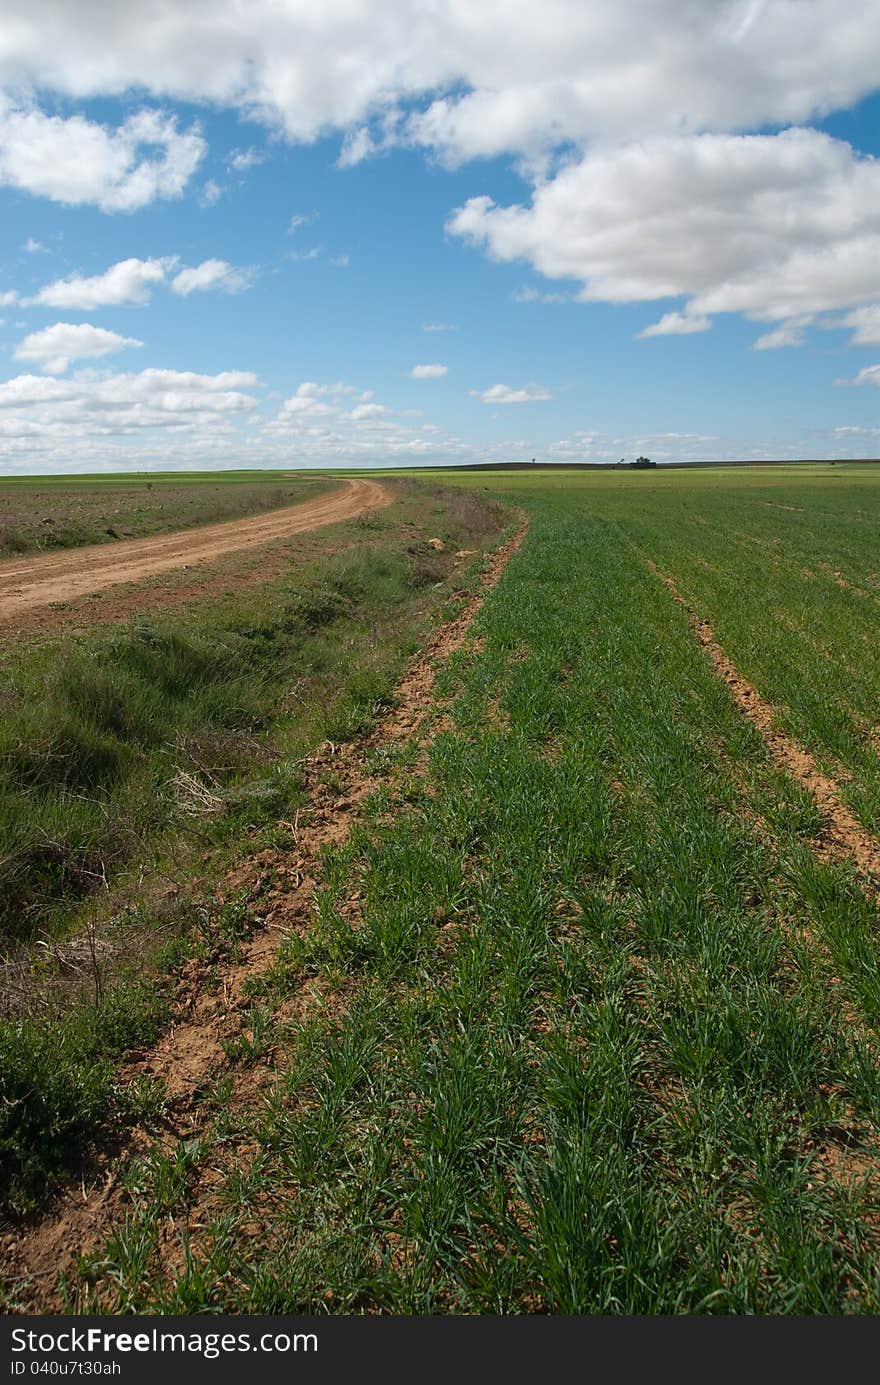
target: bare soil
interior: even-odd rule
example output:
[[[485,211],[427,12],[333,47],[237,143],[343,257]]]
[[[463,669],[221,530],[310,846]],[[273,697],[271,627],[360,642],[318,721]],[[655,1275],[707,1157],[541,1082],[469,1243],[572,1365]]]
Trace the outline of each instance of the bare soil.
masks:
[[[394,496],[388,488],[368,479],[347,480],[339,491],[290,507],[255,516],[154,537],[121,541],[111,547],[104,544],[0,562],[0,622],[14,620],[26,612],[121,584],[140,581],[157,573],[209,563],[228,553],[259,547],[275,540],[353,518],[391,504]]]

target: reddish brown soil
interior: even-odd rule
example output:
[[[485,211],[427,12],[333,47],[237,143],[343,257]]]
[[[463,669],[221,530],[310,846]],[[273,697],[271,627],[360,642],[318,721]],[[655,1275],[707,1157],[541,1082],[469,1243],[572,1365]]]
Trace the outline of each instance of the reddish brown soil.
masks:
[[[294,506],[254,516],[165,535],[123,541],[111,547],[105,544],[0,563],[0,621],[12,620],[30,610],[102,590],[115,585],[140,581],[157,573],[208,563],[227,553],[263,546],[271,541],[350,519],[392,503],[392,492],[377,482],[362,479],[346,481],[340,490]]]
[[[687,613],[692,630],[715,670],[728,686],[737,705],[760,732],[776,766],[809,791],[823,815],[827,827],[821,850],[829,857],[853,862],[861,873],[870,877],[876,886],[880,879],[880,844],[857,819],[843,800],[837,782],[820,771],[812,755],[796,740],[777,727],[775,710],[741,674],[718,642],[710,625],[693,611],[679,591],[673,579],[665,575],[649,560],[648,565]]]
[[[170,1140],[191,1138],[205,1118],[197,1098],[207,1085],[232,1066],[222,1045],[240,1031],[247,1006],[246,983],[271,965],[284,938],[311,926],[314,891],[324,848],[345,842],[359,814],[361,803],[379,784],[364,762],[367,752],[421,735],[433,715],[436,666],[466,644],[469,627],[485,599],[525,536],[525,526],[491,556],[478,593],[469,598],[459,614],[442,627],[412,663],[398,686],[393,707],[372,732],[360,741],[337,746],[326,742],[305,764],[309,804],[288,827],[293,850],[267,849],[230,872],[224,892],[230,899],[248,895],[258,927],[235,962],[214,969],[210,992],[196,963],[182,979],[175,1023],[150,1051],[130,1063],[121,1075],[123,1082],[147,1075],[163,1080],[170,1098],[167,1123]],[[147,1144],[143,1130],[130,1133],[115,1160],[105,1159],[82,1184],[60,1196],[43,1219],[4,1239],[3,1274],[17,1312],[65,1311],[59,1283],[81,1256],[96,1252],[124,1215],[127,1200],[116,1181],[121,1165]]]

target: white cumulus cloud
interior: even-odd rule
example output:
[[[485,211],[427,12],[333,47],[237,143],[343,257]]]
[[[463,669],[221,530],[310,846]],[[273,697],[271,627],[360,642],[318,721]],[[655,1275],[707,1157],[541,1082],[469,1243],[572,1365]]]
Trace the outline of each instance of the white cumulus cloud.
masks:
[[[849,307],[880,296],[880,160],[858,154],[846,143],[814,130],[791,129],[777,135],[669,137],[591,153],[537,186],[530,205],[497,206],[486,196],[472,198],[450,217],[448,231],[482,247],[498,261],[526,261],[547,277],[580,280],[583,301],[633,302],[686,297],[686,322],[734,311],[761,321],[781,321]],[[680,313],[663,318],[650,335],[682,328]]]
[[[441,378],[448,373],[448,366],[437,363],[432,364],[418,364],[413,367],[410,373],[411,378],[418,380],[429,380]]]
[[[16,348],[14,354],[17,359],[38,363],[43,370],[52,375],[64,373],[72,359],[97,358],[129,348],[142,346],[143,342],[88,324],[57,323],[52,326],[29,334]]]
[[[194,267],[182,269],[171,282],[171,289],[178,295],[187,296],[193,292],[216,290],[228,293],[238,293],[249,287],[252,278],[247,271],[235,268],[223,259],[209,259]]]
[[[658,321],[645,328],[638,334],[639,338],[646,338],[669,335],[686,335],[708,331],[711,327],[711,318],[684,314],[673,311],[663,315]]]
[[[752,345],[755,351],[773,350],[788,347],[799,347],[804,344],[805,336],[805,330],[813,320],[811,314],[801,318],[793,317],[770,331],[759,336]]]
[[[283,402],[279,415],[279,423],[284,423],[307,416],[312,417],[332,414],[338,406],[339,400],[356,392],[355,388],[342,382],[323,384],[313,381],[303,381],[297,388],[294,394]]]
[[[855,309],[848,313],[840,320],[830,325],[847,327],[853,329],[852,344],[859,345],[871,345],[880,344],[880,303],[871,303]]]
[[[98,307],[109,306],[143,305],[149,301],[152,286],[163,282],[176,263],[176,257],[146,259],[130,258],[117,262],[101,274],[88,277],[77,275],[55,281],[42,287],[28,302],[37,305],[90,311]]]
[[[515,389],[499,382],[483,391],[471,390],[472,397],[479,398],[484,404],[495,405],[499,404],[508,405],[535,402],[549,400],[552,396],[549,391],[539,386],[531,385],[524,388]]]
[[[230,168],[237,172],[245,172],[266,162],[268,155],[263,151],[252,147],[245,150],[235,150],[230,154],[228,162]]]
[[[0,183],[68,205],[94,205],[106,212],[132,212],[158,199],[180,196],[204,156],[207,147],[197,125],[181,132],[175,116],[156,110],[144,110],[132,115],[114,129],[76,114],[68,117],[47,114],[33,106],[13,107],[0,97]]]
[[[331,406],[311,396],[304,396],[297,393],[284,401],[281,410],[281,418],[290,418],[300,415],[306,415],[317,416],[322,414],[326,415],[333,412]]]
[[[865,384],[872,384],[880,388],[880,364],[875,364],[861,369],[852,381],[838,381],[837,383],[860,385]]]

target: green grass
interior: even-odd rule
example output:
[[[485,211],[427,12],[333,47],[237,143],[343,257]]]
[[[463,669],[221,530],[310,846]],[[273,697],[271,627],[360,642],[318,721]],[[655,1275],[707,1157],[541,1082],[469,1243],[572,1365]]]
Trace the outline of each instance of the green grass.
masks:
[[[451,723],[436,739],[423,777],[406,751],[386,757],[388,778],[349,842],[327,856],[312,929],[289,942],[252,997],[252,1021],[232,1058],[242,1067],[276,1054],[263,1093],[244,1103],[227,1086],[205,1099],[195,1163],[223,1171],[208,1212],[197,1204],[198,1170],[178,1168],[167,1146],[136,1168],[126,1220],[70,1289],[72,1306],[155,1312],[627,1313],[872,1314],[879,1310],[877,1161],[879,1149],[877,910],[847,867],[822,864],[812,849],[821,822],[805,793],[779,773],[693,640],[685,615],[645,566],[645,553],[691,588],[689,577],[733,544],[732,530],[757,526],[763,499],[820,498],[847,515],[876,505],[873,479],[790,475],[584,476],[554,486],[538,476],[491,478],[492,491],[529,508],[531,532],[477,621],[484,643],[446,668],[439,691],[451,700]],[[756,618],[762,577],[748,577],[752,544],[731,570]],[[812,530],[831,557],[842,531]],[[283,1006],[316,984],[324,1002]],[[775,627],[764,625],[765,667],[770,668]],[[718,582],[732,612],[740,598]]]
[[[97,1129],[143,1114],[138,1088],[123,1089],[115,1082],[115,1063],[128,1049],[154,1041],[167,1014],[167,999],[157,990],[133,983],[117,986],[107,1005],[77,1008],[50,1028],[33,1020],[0,1021],[0,1079],[5,1103],[0,1122],[0,1177],[7,1201],[21,1210],[31,1206],[34,1195],[80,1162]]]
[[[650,556],[676,583],[694,610],[711,623],[718,639],[742,672],[777,709],[780,724],[816,754],[824,770],[840,780],[844,797],[871,832],[880,833],[880,661],[876,657],[880,588],[876,535],[880,514],[880,467],[816,464],[811,466],[672,472],[651,475],[570,473],[556,478],[516,472],[491,483],[523,497],[560,488],[583,499],[593,515],[616,527],[621,541]],[[485,481],[475,475],[463,479],[471,490]]]

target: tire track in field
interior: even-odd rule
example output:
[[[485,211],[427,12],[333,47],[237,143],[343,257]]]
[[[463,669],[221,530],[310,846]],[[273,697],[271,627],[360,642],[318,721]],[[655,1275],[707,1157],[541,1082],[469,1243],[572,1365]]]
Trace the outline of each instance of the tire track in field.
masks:
[[[326,742],[303,764],[309,803],[292,825],[293,850],[271,848],[229,872],[225,894],[250,899],[259,925],[243,946],[240,960],[210,968],[214,987],[206,989],[206,976],[195,967],[186,977],[186,996],[177,1006],[176,1019],[155,1045],[121,1070],[122,1081],[146,1077],[161,1080],[170,1099],[163,1121],[169,1146],[196,1137],[207,1120],[198,1098],[209,1081],[235,1069],[223,1046],[239,1032],[250,1003],[247,983],[271,967],[286,936],[306,930],[312,922],[314,893],[321,876],[321,857],[326,847],[344,844],[358,820],[362,802],[378,785],[363,761],[368,751],[410,740],[433,716],[437,666],[467,645],[469,627],[525,538],[529,522],[524,521],[516,533],[489,556],[477,591],[454,618],[443,625],[410,664],[394,693],[395,702],[373,731],[360,740],[339,746]],[[94,1171],[91,1187],[85,1183],[60,1196],[45,1216],[6,1241],[2,1274],[14,1312],[71,1312],[62,1288],[64,1277],[74,1274],[77,1261],[101,1247],[132,1205],[117,1181],[124,1161],[144,1151],[145,1132],[138,1127],[128,1133],[115,1159]],[[321,998],[308,992],[301,997],[305,1008]]]
[[[796,740],[777,727],[775,708],[744,678],[718,641],[709,622],[700,618],[682,595],[673,579],[662,572],[650,559],[646,559],[647,566],[686,612],[691,629],[715,671],[727,685],[738,707],[759,731],[777,768],[786,773],[809,792],[823,815],[826,824],[825,853],[838,860],[853,862],[861,874],[872,877],[875,893],[880,885],[880,843],[858,820],[843,799],[837,782],[820,771],[812,754]]]
[[[391,504],[394,496],[387,487],[369,479],[353,479],[333,493],[264,514],[141,539],[125,540],[111,546],[102,544],[24,559],[0,562],[0,621],[15,618],[25,611],[96,592],[118,584],[135,582],[164,571],[206,563],[228,553],[257,547],[275,540],[353,518]]]

